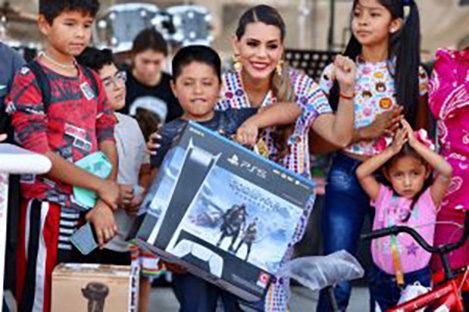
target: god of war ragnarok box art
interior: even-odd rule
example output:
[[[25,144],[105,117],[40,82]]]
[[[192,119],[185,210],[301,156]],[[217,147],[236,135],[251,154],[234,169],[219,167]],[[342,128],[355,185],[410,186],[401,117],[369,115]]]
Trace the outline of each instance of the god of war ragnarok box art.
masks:
[[[134,239],[139,245],[164,259],[181,265],[191,272],[248,301],[255,301],[263,298],[272,277],[278,270],[302,215],[307,213],[306,207],[314,202],[314,182],[293,173],[241,146],[195,123],[188,123],[174,146],[167,154],[158,175],[142,205],[141,211],[130,237]]]

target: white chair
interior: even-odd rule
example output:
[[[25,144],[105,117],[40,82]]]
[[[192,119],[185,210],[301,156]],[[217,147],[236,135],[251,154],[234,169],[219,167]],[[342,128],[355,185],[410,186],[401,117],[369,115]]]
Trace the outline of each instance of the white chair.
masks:
[[[5,253],[6,242],[7,222],[8,190],[8,180],[10,174],[42,174],[48,172],[51,167],[51,161],[45,156],[35,153],[26,150],[10,144],[0,144],[0,280],[3,284],[4,277]],[[3,298],[3,287],[0,287],[0,298]]]

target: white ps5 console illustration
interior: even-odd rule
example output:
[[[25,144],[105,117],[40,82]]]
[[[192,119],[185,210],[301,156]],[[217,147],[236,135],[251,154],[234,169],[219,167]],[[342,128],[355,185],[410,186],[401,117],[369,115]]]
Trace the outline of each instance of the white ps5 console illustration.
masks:
[[[150,237],[149,242],[154,244],[157,238],[159,245],[165,246],[167,251],[173,252],[175,250],[181,253],[190,241],[186,241],[181,245],[182,242],[177,242],[181,229],[178,227],[192,203],[197,197],[207,176],[215,165],[221,154],[214,155],[194,145],[193,141],[190,140],[184,157],[183,164],[176,183],[170,195],[171,198],[163,218],[159,222],[162,227],[156,227]],[[214,252],[194,242],[190,242],[191,246],[190,250],[198,252],[192,252],[193,256],[201,260],[206,261],[207,252],[217,255]],[[220,273],[214,274],[221,277],[223,266],[222,258],[219,256],[218,266],[215,271]],[[213,264],[210,263],[211,269]]]
[[[176,256],[182,259],[186,256],[191,255],[195,257],[208,263],[210,269],[210,273],[219,278],[221,278],[223,269],[223,261],[222,257],[217,254],[209,249],[198,244],[184,239],[179,242],[170,252]]]

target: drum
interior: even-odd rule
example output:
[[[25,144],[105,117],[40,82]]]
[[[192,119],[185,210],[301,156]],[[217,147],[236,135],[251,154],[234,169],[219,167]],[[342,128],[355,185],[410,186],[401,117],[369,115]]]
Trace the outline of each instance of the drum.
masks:
[[[212,17],[207,8],[201,6],[191,5],[183,5],[170,7],[166,11],[172,18],[172,22],[174,26],[174,34],[171,35],[170,40],[171,43],[185,46],[197,44],[206,45],[210,45],[213,40],[211,33],[211,23]]]
[[[120,4],[112,6],[96,21],[93,34],[93,44],[99,48],[109,47],[116,53],[130,50],[132,46],[132,42],[139,32],[147,28],[154,27],[159,20],[160,10],[156,5],[139,3],[130,3],[126,4]]]

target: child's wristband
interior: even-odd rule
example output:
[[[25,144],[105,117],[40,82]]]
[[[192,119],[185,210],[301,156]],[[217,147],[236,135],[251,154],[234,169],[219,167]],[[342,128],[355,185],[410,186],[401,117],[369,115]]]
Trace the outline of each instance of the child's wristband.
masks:
[[[354,97],[354,93],[353,93],[349,96],[345,95],[341,93],[339,94],[340,98],[351,101],[351,99],[352,101]]]

